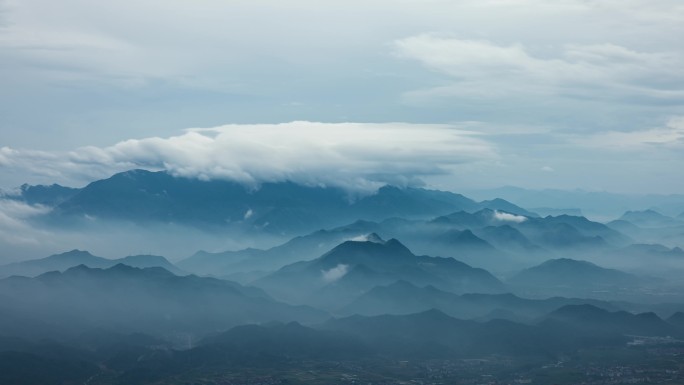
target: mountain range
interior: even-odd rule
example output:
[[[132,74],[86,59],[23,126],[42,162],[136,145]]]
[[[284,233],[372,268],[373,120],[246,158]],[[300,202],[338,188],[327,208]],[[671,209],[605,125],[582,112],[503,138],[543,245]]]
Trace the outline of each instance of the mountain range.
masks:
[[[257,280],[253,284],[280,298],[297,303],[315,304],[331,310],[349,302],[359,295],[375,286],[387,284],[399,280],[403,280],[419,285],[429,285],[455,292],[504,292],[504,285],[486,270],[471,267],[452,258],[417,256],[396,239],[384,241],[374,234],[363,240],[344,242],[315,260],[299,262],[286,266],[269,275]]]
[[[358,219],[379,220],[392,217],[425,218],[459,210],[474,211],[482,209],[504,207],[508,211],[530,215],[536,215],[503,200],[476,202],[459,194],[418,188],[385,186],[370,194],[359,195],[334,187],[308,186],[288,182],[264,183],[258,186],[247,186],[235,182],[218,180],[205,181],[173,176],[163,171],[132,170],[116,174],[109,178],[93,182],[80,189],[72,189],[59,186],[24,186],[15,198],[31,203],[40,202],[54,207],[50,214],[51,223],[61,223],[65,221],[78,221],[86,217],[104,220],[120,220],[143,224],[153,222],[180,223],[202,227],[217,227],[235,226],[239,228],[265,231],[276,234],[293,234],[341,225]]]
[[[15,275],[33,277],[52,271],[64,271],[75,266],[82,265],[93,268],[108,268],[120,264],[138,268],[157,267],[163,268],[177,275],[187,274],[181,270],[162,256],[146,255],[137,255],[114,259],[108,259],[95,256],[86,251],[75,250],[49,256],[44,258],[12,263],[0,266],[0,278]]]
[[[614,219],[629,210],[642,210],[653,209],[669,215],[677,215],[684,210],[684,195],[678,194],[667,195],[649,194],[623,194],[600,191],[546,189],[536,190],[510,186],[492,189],[468,191],[468,195],[481,199],[502,198],[521,206],[529,208],[543,207],[556,209],[560,208],[567,209],[581,210],[585,215],[606,220]]]
[[[389,285],[383,286],[376,286],[359,297],[338,312],[349,315],[357,314],[371,316],[386,314],[411,314],[436,309],[453,317],[461,319],[480,319],[503,318],[529,323],[560,307],[573,304],[590,304],[608,310],[618,310],[614,304],[603,301],[575,298],[554,297],[543,299],[525,299],[510,293],[500,294],[469,293],[460,295],[440,290],[432,286],[419,287],[406,281],[398,281]]]
[[[606,269],[590,262],[564,258],[549,260],[539,265],[524,270],[509,279],[508,283],[518,286],[543,288],[551,290],[555,288],[565,288],[574,289],[579,286],[585,290],[616,288],[627,286],[635,286],[640,282],[636,276],[613,269]]]
[[[275,321],[319,322],[328,317],[325,313],[311,308],[286,305],[272,299],[261,290],[228,281],[194,276],[177,276],[162,268],[156,267],[140,269],[120,264],[105,269],[91,268],[81,265],[60,272],[54,271],[31,278],[14,276],[0,280],[0,308],[5,316],[0,319],[1,334],[25,337],[31,339],[48,338],[62,338],[75,335],[94,328],[125,333],[138,332],[150,334],[174,341],[194,338],[242,324]]]
[[[220,383],[490,383],[502,375],[500,383],[597,383],[608,379],[595,373],[628,373],[621,368],[647,363],[673,379],[677,376],[676,355],[684,349],[684,287],[680,278],[684,270],[684,224],[672,207],[627,207],[605,224],[582,216],[571,200],[553,205],[543,199],[519,206],[501,196],[486,196],[480,202],[456,193],[409,187],[383,186],[373,192],[354,192],[335,187],[281,182],[247,185],[229,181],[180,178],[168,173],[132,170],[75,189],[58,186],[23,186],[0,197],[10,216],[0,218],[0,244],[25,244],[34,247],[73,243],[58,255],[52,250],[37,255],[49,257],[0,265],[0,383],[35,384],[50,383],[100,385]],[[111,253],[99,244],[109,231],[116,242]],[[13,239],[1,231],[13,226],[27,235]],[[589,194],[583,197],[597,203],[615,196]],[[78,249],[86,249],[124,258],[106,259]],[[653,370],[630,371],[630,382],[639,373],[656,378]],[[576,198],[580,192],[565,195],[552,192],[549,196]],[[138,250],[155,250],[153,255],[136,255]]]
[[[480,267],[499,273],[509,273],[556,256],[567,255],[582,255],[588,252],[603,251],[629,244],[630,238],[602,224],[590,221],[582,217],[564,216],[540,218],[523,216],[489,209],[483,209],[472,213],[461,211],[424,220],[392,218],[377,222],[362,220],[327,230],[320,230],[294,238],[276,247],[265,249],[248,248],[243,250],[219,252],[199,252],[178,263],[181,268],[199,274],[211,274],[230,277],[235,273],[249,271],[267,272],[297,261],[314,259],[344,240],[364,237],[371,233],[377,233],[384,237],[400,239],[411,249],[423,254],[455,258],[476,267]]]

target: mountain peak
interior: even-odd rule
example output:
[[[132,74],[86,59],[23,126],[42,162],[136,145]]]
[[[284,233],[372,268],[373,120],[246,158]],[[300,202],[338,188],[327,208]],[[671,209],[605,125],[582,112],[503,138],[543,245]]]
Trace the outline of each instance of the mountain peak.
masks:
[[[598,307],[591,304],[579,304],[577,305],[566,305],[561,307],[550,313],[550,316],[562,316],[566,317],[568,316],[577,317],[578,319],[587,318],[599,315],[605,315],[610,313],[606,310]]]
[[[386,243],[378,234],[373,232],[373,233],[358,236],[351,239],[350,241],[357,242],[370,242],[380,244],[384,244]]]
[[[617,270],[602,267],[587,261],[564,258],[548,260],[536,266],[524,270],[511,278],[510,282],[518,285],[527,286],[534,286],[547,288],[560,287],[574,287],[581,286],[585,287],[610,286],[632,286],[637,284],[639,280],[636,276]]]
[[[362,239],[345,241],[337,246],[321,257],[326,259],[333,257],[346,259],[353,256],[357,257],[364,255],[367,257],[414,257],[414,254],[405,246],[400,242],[393,238],[384,242],[377,234],[372,233]]]
[[[454,320],[454,318],[448,315],[442,311],[435,308],[431,308],[431,309],[421,312],[409,315],[407,316],[417,320],[432,321],[436,321],[449,322]]]
[[[673,225],[681,224],[681,222],[674,218],[662,214],[652,209],[646,209],[648,210],[636,211],[627,211],[618,219],[630,222],[639,226],[654,227],[670,226]]]
[[[366,239],[367,241],[377,243],[383,244],[386,242],[376,233],[372,233],[368,235],[367,234]]]
[[[45,258],[49,260],[57,260],[80,261],[85,264],[93,259],[101,259],[93,255],[89,252],[84,250],[74,249],[69,251],[58,254],[55,254]]]
[[[398,252],[402,254],[408,254],[413,255],[413,253],[403,244],[398,240],[394,238],[392,238],[385,242],[384,245],[388,247],[390,249],[395,252]]]

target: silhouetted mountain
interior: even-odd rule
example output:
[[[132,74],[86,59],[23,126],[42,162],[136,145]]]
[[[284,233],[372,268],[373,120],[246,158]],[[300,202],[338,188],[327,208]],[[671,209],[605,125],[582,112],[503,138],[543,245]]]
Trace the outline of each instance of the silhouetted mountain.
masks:
[[[545,250],[533,243],[518,230],[509,225],[502,225],[500,226],[488,226],[477,231],[477,235],[485,240],[498,249],[522,254],[533,253],[539,253]]]
[[[421,250],[429,254],[446,256],[455,258],[468,264],[490,270],[503,270],[515,268],[517,265],[510,256],[494,247],[486,241],[478,237],[470,230],[459,230],[453,229],[445,232],[434,237],[427,238],[423,243]]]
[[[614,245],[627,245],[631,240],[623,234],[601,223],[591,221],[586,218],[581,216],[560,215],[558,216],[549,216],[544,218],[543,221],[546,224],[565,224],[570,225],[584,235],[591,237],[600,237],[606,241]]]
[[[235,266],[243,261],[243,265],[263,256],[268,251],[252,248],[248,248],[240,250],[234,251],[213,252],[199,251],[189,257],[178,262],[178,266],[183,269],[192,273],[200,275],[207,275],[219,277],[224,277],[242,270]],[[247,272],[255,269],[247,268]]]
[[[155,255],[133,255],[117,259],[111,260],[113,262],[112,266],[120,263],[131,267],[142,268],[161,267],[177,275],[187,274],[178,268],[164,257]]]
[[[574,252],[607,247],[608,245],[604,239],[597,235],[586,235],[581,232],[571,225],[563,222],[559,223],[547,223],[545,218],[541,219],[532,219],[515,226],[520,231],[529,239],[540,246],[550,250],[570,250]]]
[[[638,284],[638,277],[616,270],[603,268],[587,261],[582,261],[564,258],[549,260],[537,266],[524,270],[511,278],[508,282],[515,285],[528,287],[559,288],[587,288],[631,286]]]
[[[581,209],[577,208],[563,208],[541,207],[532,207],[528,210],[535,213],[542,217],[551,216],[567,215],[574,216],[585,216]]]
[[[361,239],[374,231],[379,227],[378,223],[360,220],[351,224],[330,230],[320,230],[307,235],[296,237],[281,245],[266,250],[248,249],[218,253],[199,252],[192,256],[178,263],[181,268],[197,274],[205,274],[220,276],[225,276],[242,271],[253,271],[257,270],[272,271],[289,264],[304,260],[310,260],[316,258],[345,240],[356,238]]]
[[[572,248],[586,248],[607,247],[606,241],[619,246],[628,244],[631,239],[601,223],[590,221],[586,218],[567,215],[562,215],[554,217],[548,216],[543,218],[524,216],[516,216],[508,212],[485,209],[474,213],[464,212],[458,212],[438,217],[428,223],[462,230],[469,229],[477,233],[480,228],[508,226],[520,231],[529,242],[551,250],[560,250]]]
[[[161,267],[178,275],[185,273],[176,267],[164,257],[149,255],[142,255],[132,256],[116,259],[108,259],[95,256],[86,251],[76,250],[72,250],[64,253],[52,255],[45,258],[12,263],[6,265],[0,266],[0,277],[4,277],[15,275],[34,277],[41,274],[51,271],[64,271],[75,266],[82,265],[94,268],[108,268],[121,263],[129,266],[141,268],[152,267]]]
[[[670,248],[675,248],[682,245],[681,240],[684,233],[684,222],[674,220],[667,220],[663,221],[659,220],[660,216],[656,214],[653,221],[647,220],[639,226],[625,220],[617,220],[607,223],[608,226],[629,236],[633,239],[634,248],[630,245],[619,249],[614,252],[616,258],[620,258],[620,253],[626,252],[627,256],[635,257],[642,256],[641,262],[646,261],[650,255],[656,258],[664,256]],[[638,260],[634,260],[634,267],[639,268]],[[654,268],[658,266],[651,264],[644,267]],[[674,266],[667,266],[666,269],[670,269]],[[645,245],[654,245],[652,247]]]
[[[539,217],[539,215],[535,213],[520,207],[512,203],[500,198],[496,198],[491,200],[487,200],[480,202],[480,206],[487,209],[506,212],[511,214],[529,217]]]
[[[405,281],[398,281],[386,286],[377,286],[367,292],[339,311],[342,314],[357,314],[371,316],[386,314],[407,314],[437,309],[453,317],[464,319],[470,319],[487,317],[494,312],[506,312],[512,318],[502,317],[511,320],[522,320],[531,321],[565,305],[591,303],[606,309],[615,310],[614,306],[607,302],[592,300],[556,297],[540,300],[526,299],[510,294],[467,294],[459,295],[437,289],[432,286],[419,287]]]
[[[461,231],[457,230],[450,230],[434,238],[433,241],[441,243],[447,246],[455,247],[467,250],[472,250],[492,252],[496,250],[488,242],[478,237],[470,230],[465,230]]]
[[[374,219],[374,220],[392,217],[425,217],[453,211],[458,209],[468,211],[477,210],[480,206],[474,201],[461,195],[448,192],[409,188],[403,189],[391,186],[384,186],[375,194],[361,199],[353,205],[354,210],[364,214],[361,218]]]
[[[255,282],[256,285],[281,298],[302,303],[316,303],[329,308],[340,307],[365,291],[375,286],[403,280],[420,285],[429,285],[458,292],[501,292],[504,285],[485,270],[473,268],[452,258],[441,258],[415,255],[395,238],[381,244],[374,235],[375,241],[348,241],[341,244],[319,258],[311,261],[300,262],[286,266],[274,273]]]
[[[141,170],[133,170],[91,183],[70,199],[55,208],[53,216],[62,217],[82,217],[86,215],[97,218],[126,220],[141,223],[152,221],[171,222],[195,225],[224,226],[228,223],[248,223],[273,228],[273,232],[281,232],[283,227],[291,226],[296,231],[305,220],[309,226],[323,227],[326,216],[347,207],[345,194],[341,189],[300,186],[292,183],[266,183],[256,191],[234,182],[218,180],[206,181],[176,177],[164,172],[152,172]],[[289,210],[287,220],[278,217],[277,210]],[[259,219],[267,216],[273,220],[268,223],[258,223]],[[317,218],[310,216],[312,208],[317,208]]]
[[[19,200],[32,205],[37,204],[48,206],[55,206],[69,199],[78,193],[80,189],[61,186],[57,184],[47,185],[31,185],[25,184],[19,187],[18,194],[10,194],[6,195],[7,198]]]
[[[473,213],[464,211],[460,211],[438,217],[430,221],[430,223],[450,226],[459,229],[475,229],[492,225],[499,225],[504,222],[496,218],[495,211],[488,209],[484,209]]]
[[[342,333],[313,329],[294,323],[261,326],[255,325],[238,326],[218,335],[207,338],[200,342],[200,348],[208,348],[213,354],[217,351],[235,358],[258,361],[266,357],[279,357],[283,359],[334,360],[347,360],[370,354],[369,350],[358,338]]]
[[[131,170],[90,184],[56,207],[51,216],[56,222],[68,218],[96,218],[132,221],[138,223],[154,222],[177,223],[205,226],[229,226],[281,234],[289,234],[340,225],[358,219],[379,220],[393,216],[425,218],[458,210],[478,210],[481,205],[459,194],[415,188],[382,187],[376,193],[355,199],[342,189],[333,187],[310,187],[289,182],[265,183],[254,189],[234,182],[217,180],[204,181],[173,176],[165,172],[152,172],[141,170]]]
[[[105,267],[109,263],[103,258],[97,257],[86,251],[76,250],[72,250],[64,253],[52,255],[46,258],[17,262],[5,265],[0,267],[0,275],[3,276],[17,275],[33,277],[51,271],[63,271],[69,268],[80,265],[85,265],[91,267]]]
[[[649,194],[642,195],[634,194],[622,194],[596,191],[547,189],[541,190],[533,190],[516,187],[507,186],[495,189],[469,192],[468,195],[478,199],[485,199],[502,198],[527,208],[540,207],[577,207],[590,216],[608,218],[619,216],[627,210],[641,209],[653,207],[663,210],[669,210],[665,213],[671,215],[681,212],[684,205],[684,195],[678,194],[667,195]]]
[[[662,258],[684,262],[684,250],[678,247],[671,248],[658,244],[633,244],[619,250],[618,254],[621,255],[650,258],[648,259],[659,258],[662,262]]]
[[[127,333],[140,332],[171,338],[175,335],[200,335],[240,324],[273,321],[317,321],[326,316],[322,313],[307,307],[294,307],[274,301],[258,289],[242,286],[232,282],[193,276],[177,276],[159,267],[140,269],[119,264],[108,269],[94,269],[81,265],[61,272],[50,272],[34,278],[13,277],[0,280],[0,309],[11,316],[0,319],[1,329],[11,335],[29,335],[33,337],[63,335],[68,335],[95,327],[103,330]]]
[[[420,357],[427,358],[452,357],[461,355],[488,354],[495,352],[501,354],[534,355],[573,350],[582,347],[622,344],[625,339],[612,333],[597,337],[592,332],[585,332],[570,338],[564,335],[562,328],[531,326],[503,320],[495,320],[483,323],[455,319],[437,310],[429,310],[424,312],[407,315],[383,315],[371,317],[353,316],[329,321],[324,325],[325,329],[342,331],[359,337],[365,342],[386,354],[405,359]]]
[[[661,227],[665,227],[681,225],[683,224],[681,221],[664,215],[654,210],[646,210],[642,211],[628,211],[618,219],[623,220],[644,228]]]
[[[242,271],[263,271],[274,270],[297,261],[314,259],[344,241],[352,239],[362,239],[370,233],[379,233],[393,237],[400,237],[426,254],[434,254],[466,259],[473,263],[486,262],[490,260],[495,265],[501,265],[507,256],[483,242],[468,244],[468,236],[474,241],[479,240],[470,231],[462,233],[463,243],[459,245],[456,239],[444,239],[445,243],[435,242],[440,236],[448,237],[444,230],[453,227],[460,228],[467,227],[477,221],[477,224],[494,222],[501,225],[493,219],[494,211],[486,209],[473,213],[459,212],[446,217],[440,217],[432,221],[409,220],[398,218],[392,218],[377,222],[359,220],[353,223],[328,230],[321,230],[302,236],[296,237],[281,245],[265,250],[249,249],[216,253],[200,252],[178,263],[181,268],[199,274],[210,274],[220,276],[226,276]],[[456,221],[463,218],[467,226],[450,224],[444,225],[438,222],[449,219]],[[459,233],[453,230],[452,235]]]
[[[653,313],[632,314],[624,311],[612,312],[587,304],[582,305],[571,305],[565,306],[552,312],[545,318],[543,322],[553,321],[571,327],[605,334],[616,333],[627,335],[652,336],[672,336],[677,333],[676,329]]]
[[[667,318],[667,322],[683,331],[684,331],[684,312],[678,311],[673,314],[669,317]]]
[[[427,220],[391,218],[376,222],[359,220],[351,224],[296,237],[283,244],[266,250],[250,249],[217,253],[200,252],[179,263],[180,267],[193,273],[226,277],[248,272],[244,277],[260,277],[265,273],[298,261],[314,259],[325,251],[346,240],[362,237],[374,232],[387,237],[400,239],[413,250],[417,250],[421,254],[451,257],[469,264],[502,274],[508,274],[532,263],[538,263],[554,255],[572,255],[597,251],[604,252],[612,247],[603,237],[611,240],[612,244],[623,245],[630,239],[602,224],[590,221],[585,218],[564,215],[556,217],[536,218],[523,217],[500,211],[483,209],[472,213],[460,211]]]
[[[416,372],[412,365],[435,367],[435,359],[465,359],[462,363],[476,365],[478,380],[483,368],[490,369],[490,360],[474,361],[472,357],[493,356],[492,360],[504,360],[503,370],[509,371],[514,360],[550,362],[560,356],[582,354],[586,351],[606,353],[610,347],[624,354],[624,345],[629,339],[619,333],[623,330],[651,331],[650,316],[635,323],[624,317],[614,317],[620,324],[620,332],[597,333],[585,324],[574,325],[573,318],[563,314],[555,319],[548,318],[539,325],[525,325],[503,320],[494,320],[482,323],[455,319],[435,309],[423,312],[397,316],[387,315],[372,317],[356,316],[330,320],[316,328],[306,327],[296,323],[239,326],[203,339],[198,346],[182,350],[128,343],[129,337],[117,348],[111,349],[108,338],[96,343],[93,350],[77,349],[64,345],[51,344],[43,349],[46,353],[28,351],[0,352],[0,379],[2,383],[33,384],[56,383],[60,384],[103,383],[138,385],[154,383],[183,383],[195,381],[239,383],[282,383],[279,377],[295,375],[303,379],[302,383],[332,383],[342,374],[342,379],[354,382],[357,376],[344,374],[370,370],[373,376],[405,378],[415,378]],[[397,365],[409,369],[408,375],[402,370],[395,373]],[[385,374],[377,368],[392,370]],[[430,369],[431,375],[441,373]],[[140,340],[150,339],[141,335]]]
[[[617,231],[621,232],[630,236],[633,236],[640,233],[642,229],[636,225],[630,222],[623,220],[617,219],[619,220],[614,220],[605,224],[607,226]]]

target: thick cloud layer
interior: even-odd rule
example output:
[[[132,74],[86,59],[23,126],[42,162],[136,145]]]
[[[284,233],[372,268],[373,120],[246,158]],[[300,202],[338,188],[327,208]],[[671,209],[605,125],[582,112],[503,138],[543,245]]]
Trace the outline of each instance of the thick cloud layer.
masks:
[[[168,138],[133,139],[102,148],[90,146],[63,153],[15,150],[7,147],[0,149],[0,165],[59,181],[105,177],[114,172],[138,167],[167,170],[177,176],[205,179],[229,179],[252,185],[270,181],[292,181],[304,184],[340,186],[354,190],[371,190],[387,183],[402,185],[420,183],[419,177],[450,174],[460,164],[496,159],[496,153],[493,145],[476,133],[447,125],[419,125],[396,123],[381,124],[292,122],[272,125],[229,125],[207,129],[191,129],[181,135]]]
[[[77,187],[120,171],[136,168],[167,170],[177,176],[205,179],[231,179],[256,187],[260,182],[288,180],[311,185],[334,185],[357,191],[371,191],[383,184],[418,185],[425,183],[431,187],[455,191],[512,185],[540,188],[547,187],[645,193],[674,193],[684,191],[684,179],[672,177],[674,168],[684,160],[684,126],[682,117],[673,117],[662,125],[627,131],[610,131],[591,133],[557,132],[542,127],[506,126],[469,122],[447,125],[388,123],[383,124],[294,122],[281,124],[245,125],[228,125],[204,129],[190,129],[179,135],[166,138],[157,137],[128,140],[104,147],[88,146],[64,152],[0,147],[0,175],[5,190],[23,183],[64,184]]]

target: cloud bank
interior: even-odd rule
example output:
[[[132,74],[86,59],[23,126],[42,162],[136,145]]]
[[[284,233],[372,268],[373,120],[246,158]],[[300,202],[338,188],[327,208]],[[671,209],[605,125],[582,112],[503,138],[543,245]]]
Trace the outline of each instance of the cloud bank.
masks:
[[[664,126],[635,131],[621,132],[623,131],[612,131],[602,132],[590,135],[572,137],[571,140],[581,146],[586,147],[600,148],[612,151],[646,152],[664,150],[680,151],[684,150],[684,117],[679,116],[670,119]]]
[[[494,100],[499,99],[540,96],[622,101],[639,99],[643,102],[667,101],[671,103],[684,103],[684,91],[672,84],[684,84],[684,54],[677,52],[660,52],[638,51],[616,44],[566,44],[549,52],[535,52],[521,43],[501,44],[486,40],[465,39],[428,34],[422,34],[395,41],[395,47],[400,57],[416,60],[431,70],[449,76],[453,81],[440,86],[409,92],[408,96],[414,98],[433,98],[453,96]]]
[[[27,221],[34,217],[48,212],[49,208],[38,205],[30,205],[0,196],[0,244],[13,246],[30,245],[38,245],[39,242],[34,235],[37,233],[44,233],[39,230],[35,230]]]
[[[0,149],[0,166],[56,180],[90,179],[109,176],[113,172],[137,168],[166,170],[177,176],[203,179],[228,179],[255,186],[262,182],[289,181],[312,185],[333,185],[353,189],[374,189],[383,184],[407,185],[417,183],[422,176],[450,174],[459,164],[495,159],[497,154],[494,146],[477,133],[460,129],[447,125],[428,125],[397,123],[340,123],[293,122],[284,124],[228,125],[205,129],[190,129],[181,135],[168,138],[157,137],[127,140],[108,147],[84,147],[65,153],[20,150],[4,147]]]

